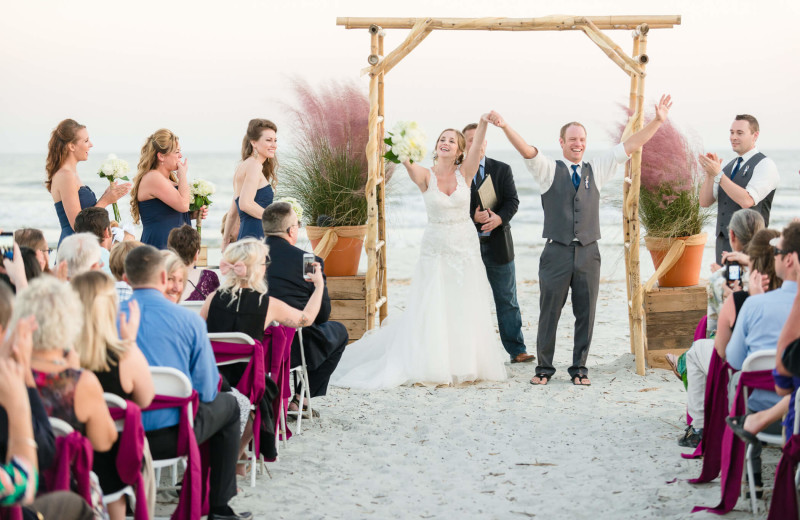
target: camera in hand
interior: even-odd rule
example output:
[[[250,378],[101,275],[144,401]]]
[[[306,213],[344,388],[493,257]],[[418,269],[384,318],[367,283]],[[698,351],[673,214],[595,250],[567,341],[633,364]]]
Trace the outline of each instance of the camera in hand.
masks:
[[[734,261],[726,261],[725,264],[725,275],[728,286],[732,286],[735,282],[741,280],[741,266],[738,262]]]
[[[303,278],[307,281],[312,281],[312,275],[315,271],[315,267],[313,264],[315,261],[315,256],[310,253],[304,253],[303,258]]]

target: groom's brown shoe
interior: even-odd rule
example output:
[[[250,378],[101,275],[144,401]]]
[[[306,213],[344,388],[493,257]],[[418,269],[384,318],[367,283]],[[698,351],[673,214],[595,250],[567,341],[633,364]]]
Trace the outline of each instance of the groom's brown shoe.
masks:
[[[530,362],[534,360],[535,359],[535,355],[526,353],[527,352],[523,352],[514,357],[511,361],[511,363],[521,363]]]

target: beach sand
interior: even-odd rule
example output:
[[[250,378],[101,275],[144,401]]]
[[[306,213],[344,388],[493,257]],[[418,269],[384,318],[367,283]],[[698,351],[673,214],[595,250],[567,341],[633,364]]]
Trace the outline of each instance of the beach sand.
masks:
[[[718,482],[693,487],[685,481],[700,474],[701,461],[683,460],[676,442],[685,427],[685,392],[682,384],[669,371],[648,369],[645,377],[636,375],[629,341],[625,286],[621,279],[605,279],[601,285],[593,344],[588,363],[593,386],[582,388],[571,385],[566,370],[571,361],[573,319],[569,300],[561,317],[555,362],[558,372],[545,388],[528,384],[536,363],[508,365],[510,379],[501,383],[486,382],[457,387],[403,387],[378,392],[331,388],[328,395],[314,400],[322,416],[312,424],[304,421],[302,434],[294,436],[269,468],[271,476],[259,475],[256,489],[240,479],[241,494],[232,502],[235,509],[253,511],[257,518],[313,519],[318,518],[609,518],[719,518],[707,513],[689,514],[694,505],[716,506],[720,497]],[[519,254],[516,265],[525,339],[530,352],[534,352],[538,309],[537,254]],[[402,311],[417,251],[389,248],[391,313]],[[770,487],[779,451],[764,449],[766,486]],[[750,518],[749,503],[742,500],[728,519]],[[615,261],[620,252],[603,249],[603,258]]]

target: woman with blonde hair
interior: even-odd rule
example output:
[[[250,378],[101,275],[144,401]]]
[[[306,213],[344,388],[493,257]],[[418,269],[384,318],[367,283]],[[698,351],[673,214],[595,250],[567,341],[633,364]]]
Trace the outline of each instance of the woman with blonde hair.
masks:
[[[274,189],[277,184],[277,162],[275,156],[277,145],[277,126],[271,121],[264,119],[252,119],[249,123],[242,145],[242,161],[235,171],[233,181],[234,199],[227,215],[223,236],[223,251],[227,246],[232,230],[238,226],[238,239],[249,237],[263,239],[264,235],[261,223],[261,217],[265,207],[272,203],[274,196]]]
[[[181,302],[186,283],[188,272],[188,267],[174,251],[168,250],[164,250],[162,253],[164,257],[167,274],[167,286],[165,292],[165,296],[172,302],[177,304]]]
[[[85,126],[72,119],[65,119],[53,130],[48,146],[45,186],[52,196],[61,228],[59,243],[66,237],[74,233],[73,227],[76,216],[82,209],[93,206],[104,207],[117,201],[131,189],[131,183],[114,183],[109,186],[98,201],[94,193],[87,185],[83,185],[77,171],[77,163],[87,160],[92,144]]]
[[[83,369],[93,372],[99,381],[103,391],[133,402],[141,408],[149,406],[154,396],[154,388],[147,361],[136,345],[136,338],[139,321],[138,304],[134,301],[130,302],[128,318],[118,313],[119,305],[113,280],[101,271],[89,271],[72,278],[71,283],[83,305],[83,318],[84,326],[78,341],[80,365]],[[104,495],[117,492],[125,487],[116,470],[117,442],[110,451],[96,454],[93,469],[98,475]],[[125,496],[107,506],[112,520],[125,518]],[[118,315],[120,327],[116,327]]]
[[[170,230],[185,224],[192,224],[189,212],[192,197],[188,179],[188,161],[183,159],[177,135],[166,129],[160,129],[148,137],[142,147],[136,175],[133,181],[130,205],[134,223],[142,222],[143,228],[141,242],[163,250],[167,248],[167,240]],[[197,218],[205,218],[207,210],[204,206],[198,213]]]

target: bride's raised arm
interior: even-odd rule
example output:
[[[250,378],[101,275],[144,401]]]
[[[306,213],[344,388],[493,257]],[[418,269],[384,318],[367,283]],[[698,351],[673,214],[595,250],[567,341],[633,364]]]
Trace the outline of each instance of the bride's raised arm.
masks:
[[[406,168],[410,178],[423,192],[427,190],[429,180],[430,170],[417,163],[411,163],[408,159],[402,163]]]
[[[475,146],[471,146],[469,152],[464,159],[460,167],[461,172],[468,186],[472,181],[479,168],[481,156],[480,154],[481,144],[485,139],[488,123],[488,113],[481,115],[473,140]]]

